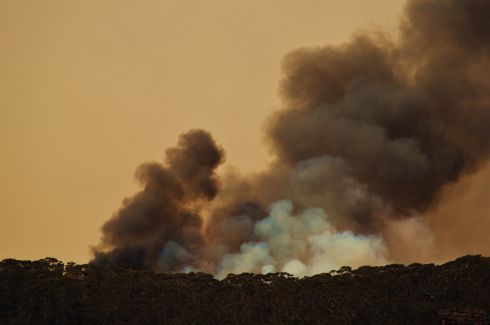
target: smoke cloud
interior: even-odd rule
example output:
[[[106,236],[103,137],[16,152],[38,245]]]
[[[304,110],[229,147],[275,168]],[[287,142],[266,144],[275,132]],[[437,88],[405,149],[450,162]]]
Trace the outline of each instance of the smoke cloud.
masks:
[[[219,183],[214,169],[223,161],[223,152],[216,144],[208,132],[200,130],[192,130],[180,137],[178,145],[166,151],[166,164],[148,163],[141,165],[136,172],[136,178],[143,187],[142,191],[123,201],[123,207],[102,227],[103,235],[101,246],[95,249],[94,264],[115,264],[135,268],[156,268],[166,271],[182,268],[196,258],[195,253],[203,243],[201,231],[202,220],[199,214],[200,206],[215,197],[218,191]]]
[[[490,4],[487,0],[409,0],[396,37],[378,32],[359,34],[343,45],[299,49],[287,55],[283,61],[284,78],[281,84],[283,108],[267,119],[266,138],[275,160],[263,171],[254,175],[241,175],[235,172],[222,173],[219,181],[215,169],[224,161],[223,152],[206,131],[194,130],[182,135],[176,147],[166,151],[166,163],[148,163],[140,166],[135,175],[144,190],[123,201],[123,206],[103,227],[101,244],[94,249],[94,264],[113,264],[164,271],[204,270],[222,277],[228,273],[281,271],[304,275],[326,272],[344,265],[381,264],[392,261],[441,260],[466,252],[446,243],[464,214],[446,213],[449,199],[454,199],[454,191],[487,164],[490,150]],[[481,214],[469,219],[474,224],[484,225],[485,231],[472,227],[471,254],[480,248],[478,238],[490,231],[486,217]]]
[[[267,217],[255,223],[253,233],[255,240],[242,244],[238,253],[225,255],[219,267],[218,276],[222,277],[229,273],[254,272],[261,272],[265,273],[277,271],[286,272],[301,275],[309,275],[340,268],[344,265],[360,266],[364,264],[379,265],[385,263],[385,247],[381,238],[373,236],[354,235],[351,231],[339,232],[331,225],[325,212],[320,208],[306,210],[296,215],[292,215],[293,207],[291,201],[279,201],[273,204]]]

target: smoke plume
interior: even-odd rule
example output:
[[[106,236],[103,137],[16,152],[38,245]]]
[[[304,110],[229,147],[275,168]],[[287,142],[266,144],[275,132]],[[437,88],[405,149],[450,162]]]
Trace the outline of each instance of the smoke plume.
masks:
[[[223,152],[214,142],[209,133],[201,130],[193,130],[180,137],[178,145],[166,151],[166,164],[148,163],[141,165],[136,172],[136,178],[144,189],[132,197],[125,199],[121,208],[103,227],[102,247],[110,248],[109,252],[96,249],[94,262],[100,264],[116,264],[134,268],[157,268],[168,271],[180,268],[196,259],[195,253],[203,243],[201,232],[202,221],[199,215],[201,205],[215,197],[219,186],[215,170],[223,160]]]
[[[164,271],[205,270],[221,277],[231,272],[262,272],[283,271],[304,275],[328,271],[344,265],[381,264],[391,261],[436,260],[451,258],[456,251],[447,241],[464,214],[442,216],[456,188],[487,165],[490,149],[490,2],[486,0],[411,0],[407,3],[397,36],[376,32],[359,34],[342,45],[299,49],[287,55],[283,61],[284,78],[281,84],[283,107],[266,121],[267,142],[274,156],[273,162],[263,171],[254,175],[222,174],[220,182],[215,170],[223,161],[223,152],[206,131],[194,130],[182,135],[177,146],[166,151],[166,164],[148,163],[138,168],[136,177],[143,187],[142,191],[125,200],[119,211],[102,227],[102,242],[94,251],[94,263],[122,265]],[[489,250],[478,245],[478,238],[489,232],[480,230],[470,233],[475,236],[470,250]],[[481,215],[467,220],[488,226],[489,222]]]

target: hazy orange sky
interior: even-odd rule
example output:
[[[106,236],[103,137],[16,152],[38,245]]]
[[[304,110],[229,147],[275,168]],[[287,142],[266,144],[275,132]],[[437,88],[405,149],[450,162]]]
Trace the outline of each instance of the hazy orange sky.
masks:
[[[89,246],[97,243],[100,235],[99,228],[120,205],[121,200],[138,190],[133,178],[134,169],[145,160],[161,160],[165,148],[174,144],[181,132],[197,127],[209,130],[226,150],[226,163],[247,172],[259,168],[268,160],[262,141],[261,127],[268,114],[280,106],[277,91],[282,56],[294,48],[339,43],[361,29],[393,29],[403,6],[403,0],[269,0],[265,1],[207,0],[161,1],[96,0],[74,1],[0,0],[0,198],[0,258],[32,259],[52,256],[67,261],[88,262]]]

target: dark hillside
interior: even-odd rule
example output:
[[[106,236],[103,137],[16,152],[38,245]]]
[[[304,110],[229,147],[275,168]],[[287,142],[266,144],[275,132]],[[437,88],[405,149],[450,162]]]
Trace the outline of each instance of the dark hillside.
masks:
[[[484,320],[486,311],[490,306],[490,258],[478,256],[466,256],[440,266],[415,264],[407,266],[391,265],[383,267],[362,267],[354,271],[347,267],[334,272],[298,279],[284,273],[261,275],[248,274],[230,275],[221,282],[204,273],[177,274],[155,274],[151,272],[126,270],[107,266],[65,264],[52,258],[35,261],[21,261],[7,259],[0,262],[0,324],[212,324],[238,323],[273,324],[438,324],[438,312],[450,319],[453,310],[477,314]]]

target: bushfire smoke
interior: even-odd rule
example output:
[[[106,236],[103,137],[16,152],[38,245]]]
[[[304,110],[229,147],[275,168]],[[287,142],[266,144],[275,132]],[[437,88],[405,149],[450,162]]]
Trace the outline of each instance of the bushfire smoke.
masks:
[[[253,175],[223,174],[220,181],[215,169],[224,161],[223,152],[207,131],[193,130],[182,135],[177,146],[166,151],[166,163],[146,163],[135,173],[144,190],[124,200],[122,208],[104,225],[101,244],[94,250],[94,262],[165,271],[203,270],[221,276],[231,272],[261,272],[284,271],[302,275],[325,272],[343,265],[382,264],[391,261],[447,258],[450,254],[437,242],[443,222],[439,212],[446,203],[446,191],[482,168],[488,160],[490,148],[490,4],[487,0],[410,0],[406,6],[399,32],[395,37],[378,32],[358,34],[346,44],[296,50],[284,58],[284,79],[281,85],[283,109],[273,114],[266,123],[267,140],[275,159],[264,171]]]

